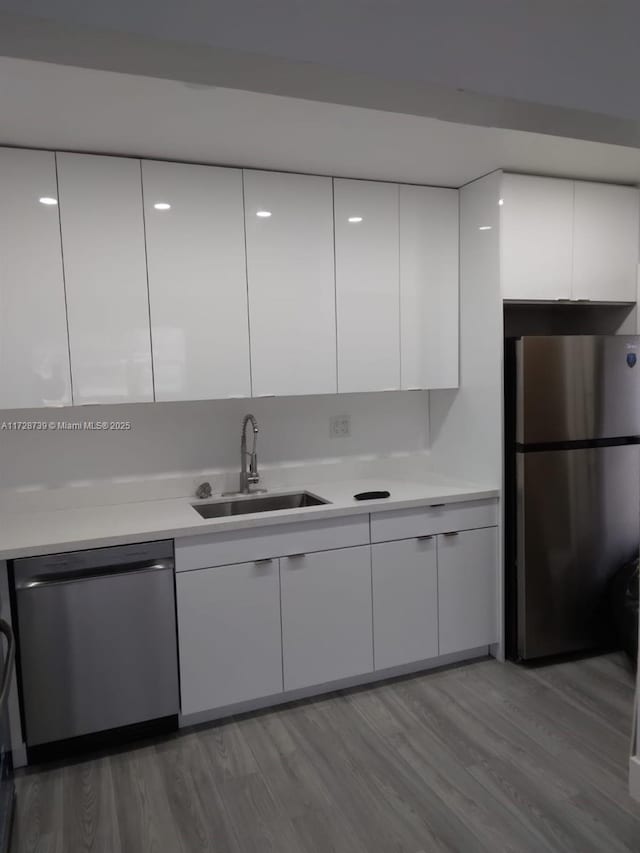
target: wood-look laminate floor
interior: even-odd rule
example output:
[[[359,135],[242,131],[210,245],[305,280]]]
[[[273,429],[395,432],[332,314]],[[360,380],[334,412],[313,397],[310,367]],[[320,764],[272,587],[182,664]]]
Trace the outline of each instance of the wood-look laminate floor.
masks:
[[[267,853],[343,853],[524,852],[619,853],[640,850],[640,807],[627,794],[628,757],[633,697],[633,674],[620,654],[527,669],[489,660],[328,697],[189,732],[161,742],[67,766],[45,768],[20,775],[12,853],[80,853],[87,850],[103,853]]]

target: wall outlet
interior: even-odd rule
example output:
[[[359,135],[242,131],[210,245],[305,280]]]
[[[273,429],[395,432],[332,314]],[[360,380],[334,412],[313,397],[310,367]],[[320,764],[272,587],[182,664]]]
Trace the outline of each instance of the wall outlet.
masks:
[[[350,437],[351,433],[350,422],[350,415],[338,415],[330,417],[330,438],[341,438]]]

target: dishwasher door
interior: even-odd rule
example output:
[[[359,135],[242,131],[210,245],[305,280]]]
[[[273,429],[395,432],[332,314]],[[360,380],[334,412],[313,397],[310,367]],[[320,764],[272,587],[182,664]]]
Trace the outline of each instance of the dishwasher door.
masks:
[[[18,619],[19,656],[26,740],[29,747],[135,724],[177,714],[179,705],[173,542],[163,542],[17,560],[13,563]]]

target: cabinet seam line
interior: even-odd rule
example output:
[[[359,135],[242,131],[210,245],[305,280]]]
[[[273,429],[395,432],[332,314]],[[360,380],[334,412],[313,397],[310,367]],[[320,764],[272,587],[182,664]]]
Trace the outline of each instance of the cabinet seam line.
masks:
[[[340,393],[339,386],[339,361],[338,338],[338,304],[337,281],[337,271],[336,224],[335,195],[335,178],[332,177],[331,182],[332,206],[333,253],[334,292],[334,309],[335,331],[335,363],[336,393]]]
[[[398,351],[399,361],[398,390],[403,390],[402,353],[402,305],[401,282],[401,213],[400,209],[401,201],[401,194],[400,185],[397,185],[397,225],[398,247]]]
[[[254,398],[253,375],[253,359],[251,329],[251,313],[249,283],[248,258],[247,224],[246,209],[245,171],[244,167],[241,171],[242,203],[242,216],[245,264],[245,282],[247,313],[247,320],[249,359],[250,397]]]
[[[54,168],[56,184],[56,191],[58,203],[58,214],[59,236],[61,256],[61,266],[63,287],[63,291],[65,306],[65,314],[67,333],[67,348],[69,360],[69,379],[70,385],[71,405],[75,404],[73,372],[72,364],[71,343],[68,303],[65,265],[64,260],[64,250],[62,232],[62,207],[60,197],[60,190],[58,170],[58,152],[53,152],[54,158]]]
[[[153,329],[151,313],[151,306],[149,276],[149,263],[148,254],[144,188],[142,164],[142,160],[139,160],[140,181],[143,234],[143,238],[145,257],[145,271],[147,295],[147,301],[149,325],[150,361],[152,385],[152,391],[153,401],[157,402],[155,375],[153,338]]]
[[[370,585],[371,587],[371,629],[372,651],[372,662],[373,672],[377,671],[376,670],[375,637],[375,627],[374,622],[375,618],[374,613],[374,603],[373,598],[374,594],[373,585],[373,545],[370,543],[369,548]]]
[[[282,590],[281,563],[281,559],[278,557],[278,580],[279,588],[280,616],[281,655],[281,671],[282,689],[285,693],[284,678],[284,647],[283,624]]]

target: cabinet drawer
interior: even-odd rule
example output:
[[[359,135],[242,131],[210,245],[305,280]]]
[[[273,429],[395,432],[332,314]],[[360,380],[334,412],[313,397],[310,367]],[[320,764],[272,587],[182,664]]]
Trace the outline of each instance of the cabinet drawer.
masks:
[[[304,522],[243,529],[175,540],[176,571],[182,571],[318,551],[369,544],[369,527],[367,514],[355,517],[330,519],[322,522]]]
[[[371,514],[371,542],[389,541],[461,530],[466,530],[497,525],[498,521],[497,500],[481,500],[461,503],[428,506],[412,509],[375,513]]]

